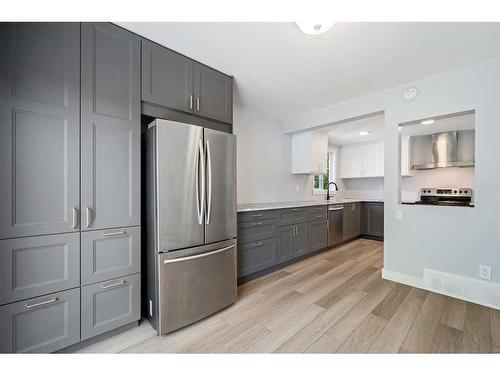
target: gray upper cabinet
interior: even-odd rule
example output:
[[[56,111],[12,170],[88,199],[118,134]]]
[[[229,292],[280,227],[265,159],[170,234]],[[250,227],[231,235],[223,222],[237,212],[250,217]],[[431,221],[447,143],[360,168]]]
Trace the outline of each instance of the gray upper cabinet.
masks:
[[[194,110],[196,114],[227,123],[232,123],[232,78],[206,66],[196,63],[194,67],[194,91],[195,97]]]
[[[111,24],[91,23],[82,23],[81,30],[81,175],[82,230],[139,225],[140,221],[140,40],[137,36]]]
[[[78,231],[79,189],[79,152],[80,72],[80,24],[64,23],[0,23],[0,43],[2,50],[0,57],[0,197],[0,238],[7,238],[74,231]]]
[[[179,110],[192,112],[194,107],[193,86],[193,74],[194,62],[186,57],[166,48],[164,48],[146,40],[142,40],[142,100],[151,103]]]

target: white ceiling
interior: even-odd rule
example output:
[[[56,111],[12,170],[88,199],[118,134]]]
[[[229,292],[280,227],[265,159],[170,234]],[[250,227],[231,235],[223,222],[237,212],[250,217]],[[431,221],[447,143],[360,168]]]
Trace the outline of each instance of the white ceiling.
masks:
[[[309,36],[300,32],[294,23],[119,23],[124,27],[235,77],[237,99],[244,105],[270,116],[282,119],[293,117],[294,113],[300,113],[319,109],[327,106],[414,81],[500,55],[500,23],[338,23],[327,33],[317,36]]]
[[[340,124],[333,125],[329,127],[322,128],[320,131],[327,134],[329,145],[336,145],[338,146],[380,140],[384,138],[384,114],[370,117],[351,121]],[[363,131],[368,131],[369,135],[360,135],[358,134]]]

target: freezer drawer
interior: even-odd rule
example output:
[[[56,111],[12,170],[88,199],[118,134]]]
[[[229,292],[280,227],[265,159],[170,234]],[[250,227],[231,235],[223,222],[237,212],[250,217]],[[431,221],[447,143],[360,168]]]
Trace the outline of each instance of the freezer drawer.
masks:
[[[56,351],[65,347],[79,342],[80,338],[80,288],[75,288],[70,290],[7,305],[0,307],[0,353],[44,353]]]
[[[68,234],[41,236],[4,240],[0,240],[0,305],[29,298],[79,286],[80,280],[80,235],[76,233]]]
[[[159,263],[159,304],[160,308],[159,325],[159,334],[165,334],[197,321],[235,302],[237,294],[236,265],[236,243],[212,251],[181,258],[168,259],[168,254],[160,254],[158,258]]]
[[[140,250],[140,227],[129,227],[127,228],[118,228],[107,230],[85,232],[81,234],[81,277],[82,285],[86,285],[140,272],[140,259],[141,255]]]
[[[140,274],[136,274],[129,276],[120,278],[82,287],[82,304],[81,331],[82,341],[89,338],[140,319]]]

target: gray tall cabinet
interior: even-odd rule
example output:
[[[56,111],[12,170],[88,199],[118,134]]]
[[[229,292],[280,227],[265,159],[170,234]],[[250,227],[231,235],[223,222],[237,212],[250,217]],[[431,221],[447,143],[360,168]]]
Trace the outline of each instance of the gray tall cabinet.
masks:
[[[139,319],[140,313],[140,38],[112,24],[72,23],[1,23],[0,28],[0,41],[3,48],[0,60],[0,205],[0,352],[49,352],[57,350]]]

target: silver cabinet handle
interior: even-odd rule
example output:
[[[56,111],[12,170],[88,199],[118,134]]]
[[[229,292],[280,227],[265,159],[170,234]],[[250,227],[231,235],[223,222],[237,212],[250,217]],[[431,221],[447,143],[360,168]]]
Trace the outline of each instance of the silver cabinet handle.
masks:
[[[205,164],[204,155],[203,144],[201,139],[199,139],[198,146],[198,152],[196,174],[196,191],[198,211],[198,221],[199,225],[203,225],[203,217],[205,202]],[[202,177],[201,180],[201,192],[199,187],[200,183],[200,173]],[[200,200],[200,195],[201,197],[201,203]],[[199,172],[201,168],[201,173]]]
[[[88,206],[85,208],[86,212],[86,227],[90,227],[91,223],[91,210]]]
[[[126,231],[122,230],[118,231],[112,232],[105,232],[104,231],[103,236],[108,237],[113,236],[122,235],[126,234]]]
[[[189,95],[189,109],[192,110],[193,108],[193,95]]]
[[[317,218],[321,218],[323,216],[321,215],[316,215]]]
[[[261,215],[263,214],[253,214],[252,216],[256,218],[259,217],[263,216]]]
[[[107,285],[103,284],[101,286],[102,289],[107,289],[118,286],[128,283],[124,280],[121,280],[121,281]]]
[[[208,225],[210,222],[211,211],[212,201],[212,174],[211,159],[210,144],[208,140],[207,140],[206,144],[207,160],[207,183],[208,187],[207,196],[207,201],[206,224]]]
[[[196,99],[196,111],[199,112],[200,110],[200,97],[197,96]]]
[[[252,225],[257,226],[258,225],[262,225],[262,221],[255,221],[257,222],[252,222]]]
[[[263,243],[261,242],[255,242],[257,243],[253,243],[253,247],[257,247],[262,246]]]
[[[57,298],[52,298],[52,299],[45,301],[33,304],[27,304],[24,306],[28,309],[30,309],[34,308],[51,304],[57,301],[59,299]]]
[[[73,208],[72,211],[72,228],[75,229],[77,228],[78,224],[78,210],[77,208]]]
[[[293,208],[295,209],[290,210],[296,212],[300,210],[297,208]]]

